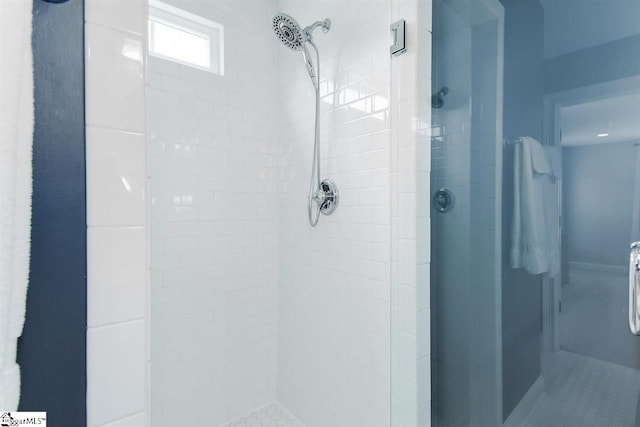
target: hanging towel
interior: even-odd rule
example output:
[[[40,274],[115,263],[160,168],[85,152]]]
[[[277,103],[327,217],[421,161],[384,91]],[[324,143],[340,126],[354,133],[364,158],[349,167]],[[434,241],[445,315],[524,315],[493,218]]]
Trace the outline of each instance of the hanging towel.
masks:
[[[32,0],[1,0],[0,5],[0,119],[0,307],[0,397],[0,410],[16,411],[20,397],[20,371],[16,361],[17,338],[21,335],[24,322],[26,295],[29,271],[32,177],[33,99],[33,80],[31,40],[32,12]]]
[[[522,140],[530,146],[532,163],[533,170],[536,175],[546,175],[552,178],[554,177],[553,167],[548,154],[547,150],[536,140],[532,138],[526,137]]]
[[[532,274],[540,274],[549,270],[545,213],[544,206],[544,179],[552,179],[553,173],[551,165],[541,144],[533,138],[523,136],[520,143],[515,144],[514,167],[514,214],[512,226],[510,259],[512,268],[523,268]]]

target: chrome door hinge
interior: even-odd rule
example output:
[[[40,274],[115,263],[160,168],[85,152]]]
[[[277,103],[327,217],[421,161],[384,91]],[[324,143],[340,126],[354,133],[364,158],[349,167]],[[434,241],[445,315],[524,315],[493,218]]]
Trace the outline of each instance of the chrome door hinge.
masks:
[[[395,56],[398,56],[406,51],[405,38],[405,19],[401,19],[391,24],[390,28],[392,33],[392,39],[393,43],[390,48],[390,53]]]

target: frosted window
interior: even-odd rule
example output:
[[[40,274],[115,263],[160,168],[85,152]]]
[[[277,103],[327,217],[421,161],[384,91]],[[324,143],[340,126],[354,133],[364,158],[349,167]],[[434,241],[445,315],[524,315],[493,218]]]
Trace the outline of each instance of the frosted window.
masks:
[[[150,5],[149,30],[149,53],[154,56],[218,74],[223,74],[223,26],[214,22],[158,1],[153,1]]]
[[[151,35],[152,33],[151,43],[152,53],[197,65],[203,67],[210,67],[210,41],[208,37],[196,34],[158,22],[151,22]]]

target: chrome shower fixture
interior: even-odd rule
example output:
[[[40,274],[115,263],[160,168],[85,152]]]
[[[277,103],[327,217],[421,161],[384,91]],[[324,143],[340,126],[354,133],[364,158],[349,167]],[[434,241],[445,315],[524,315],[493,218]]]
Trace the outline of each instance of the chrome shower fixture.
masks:
[[[326,33],[331,29],[331,20],[328,18],[322,21],[317,21],[311,25],[303,28],[290,16],[283,13],[279,13],[274,16],[272,20],[273,29],[276,35],[283,44],[293,50],[302,52],[306,67],[315,89],[318,85],[318,73],[316,69],[319,65],[316,61],[315,65],[312,63],[307,43],[311,45],[316,52],[316,56],[318,56],[318,52],[313,40],[313,33],[316,28],[321,27],[323,32]]]
[[[339,194],[336,184],[329,179],[320,180],[320,126],[319,122],[320,102],[319,87],[320,75],[320,62],[318,49],[313,40],[313,31],[319,27],[326,33],[331,29],[331,20],[327,19],[315,22],[309,26],[303,28],[290,16],[280,12],[272,18],[272,26],[275,34],[284,45],[292,50],[301,52],[315,91],[315,123],[314,148],[310,188],[308,198],[308,218],[311,226],[316,226],[321,213],[328,215],[332,214],[337,207],[339,200]],[[315,52],[315,64],[312,59],[308,48],[310,45]]]
[[[274,32],[281,42],[294,51],[302,50],[304,45],[305,39],[301,28],[293,18],[285,14],[278,14],[273,17],[272,23]]]
[[[447,95],[449,91],[448,87],[444,86],[435,94],[432,97],[431,104],[432,102],[432,108],[438,109],[442,107],[444,105],[444,101],[443,97]]]
[[[274,31],[281,41],[290,48],[297,51],[302,49],[305,41],[311,40],[313,31],[318,27],[322,27],[323,32],[326,33],[331,29],[331,20],[328,18],[322,21],[317,21],[311,25],[304,28],[304,30],[291,16],[281,13],[274,16],[272,20]]]

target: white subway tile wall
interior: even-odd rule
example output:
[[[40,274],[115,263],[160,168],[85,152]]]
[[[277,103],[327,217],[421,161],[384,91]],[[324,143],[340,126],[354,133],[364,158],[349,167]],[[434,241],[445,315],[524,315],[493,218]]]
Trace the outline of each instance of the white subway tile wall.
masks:
[[[124,130],[142,133],[145,129],[146,122],[144,84],[144,57],[143,37],[136,34],[110,28],[97,23],[88,22],[85,29],[87,59],[86,64],[86,120],[88,125],[105,127],[113,129]]]
[[[432,0],[419,0],[417,4],[417,63],[413,70],[407,72],[417,74],[415,107],[416,111],[416,119],[413,128],[416,141],[416,155],[415,159],[416,179],[416,255],[417,268],[416,273],[417,346],[417,427],[427,427],[431,425],[431,309],[430,298],[431,244],[431,147],[431,121],[432,35]]]
[[[103,425],[103,427],[138,427],[145,426],[147,421],[144,413],[138,413],[138,414],[126,417],[119,420],[108,423]]]
[[[276,401],[277,305],[278,301],[277,230],[279,164],[277,134],[277,57],[269,20],[275,11],[273,2],[200,1],[172,0],[172,5],[225,25],[225,77],[153,57],[149,59],[149,92],[152,186],[151,401],[153,427],[174,426],[177,413],[182,423],[218,426],[258,407]]]
[[[430,111],[415,90],[430,91],[430,63],[415,50],[430,48],[430,5],[416,16],[417,1],[381,0],[258,1],[168,0],[173,5],[225,25],[225,77],[150,57],[147,76],[151,147],[140,152],[139,141],[145,137],[144,68],[144,23],[139,23],[141,0],[120,0],[107,7],[106,0],[87,0],[87,60],[88,192],[107,196],[90,198],[88,220],[97,230],[90,233],[90,277],[89,384],[89,426],[172,426],[178,413],[181,421],[219,425],[277,399],[307,426],[427,426],[429,402],[429,229]],[[279,10],[293,15],[303,26],[328,16],[334,21],[330,33],[315,32],[321,56],[322,134],[322,177],[334,179],[341,192],[340,206],[333,216],[321,218],[318,228],[308,226],[306,208],[313,144],[313,90],[300,55],[281,46],[272,35],[269,20]],[[149,302],[141,292],[142,271],[126,261],[112,271],[107,264],[121,261],[106,245],[125,248],[133,259],[148,259],[149,249],[140,247],[140,233],[147,233],[147,220],[140,202],[151,206],[151,341],[145,355],[145,319],[139,317]],[[389,22],[402,14],[408,19],[409,53],[392,61],[389,56]],[[140,169],[141,155],[151,163],[152,189],[149,198]],[[145,363],[151,357],[150,409],[145,415]],[[108,308],[119,295],[128,301],[111,313]],[[129,349],[116,355],[101,349],[126,345]],[[393,355],[394,388],[391,388],[391,348]],[[102,378],[112,372],[115,383]]]
[[[87,367],[89,375],[89,383],[87,408],[90,426],[98,426],[130,416],[144,410],[145,402],[145,384],[146,380],[145,371],[145,323],[143,319],[130,322],[120,322],[116,324],[99,327],[89,328],[87,335],[89,344],[87,354]]]
[[[147,236],[145,227],[89,227],[87,249],[91,255],[88,260],[87,280],[88,284],[88,292],[91,296],[88,300],[88,327],[97,327],[128,320],[144,319],[146,312],[146,302],[147,257],[146,244]]]
[[[145,225],[147,218],[148,202],[146,185],[147,181],[146,160],[147,143],[144,133],[126,132],[114,129],[89,126],[86,131],[87,142],[87,186],[92,190],[87,192],[87,214],[89,227],[100,226],[115,226]]]
[[[407,52],[392,61],[392,79],[391,106],[392,110],[391,139],[391,190],[392,336],[392,427],[427,427],[431,425],[430,348],[430,231],[431,109],[430,101],[431,81],[431,26],[432,4],[430,0],[399,0],[392,3],[392,21],[405,18],[407,27]]]
[[[147,425],[147,351],[148,239],[148,185],[144,72],[145,56],[146,0],[85,0],[86,88],[87,157],[88,293],[87,370],[87,423],[89,427],[105,426],[116,427],[143,427]]]
[[[317,227],[311,228],[307,222],[306,199],[310,180],[313,144],[314,92],[300,55],[279,45],[280,178],[279,191],[278,261],[280,281],[278,337],[278,395],[281,403],[308,427],[331,426],[390,426],[390,87],[389,26],[390,0],[360,1],[326,1],[306,2],[282,0],[278,7],[304,25],[329,17],[333,21],[329,33],[316,32],[314,38],[321,55],[321,176],[335,181],[340,191],[340,205],[333,215],[321,217]]]
[[[149,0],[85,0],[85,13],[86,21],[97,23],[110,28],[120,30],[141,36],[144,36],[147,30],[147,4]]]

